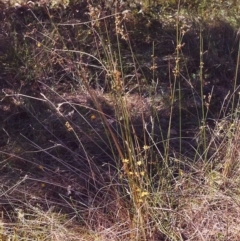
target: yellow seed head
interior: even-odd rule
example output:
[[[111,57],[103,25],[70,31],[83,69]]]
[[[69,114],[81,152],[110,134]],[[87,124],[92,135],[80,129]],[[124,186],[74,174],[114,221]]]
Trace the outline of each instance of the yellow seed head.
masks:
[[[138,161],[137,164],[139,166],[140,166],[144,163],[142,161]]]
[[[146,145],[144,145],[143,148],[145,151],[149,149],[150,147]]]
[[[122,162],[125,163],[129,163],[129,160],[127,159],[123,159]]]
[[[141,195],[141,197],[145,197],[149,195],[149,193],[147,192],[142,192]]]
[[[66,127],[68,131],[73,131],[73,129],[68,121],[65,123],[65,127]]]
[[[142,170],[140,173],[141,176],[144,176],[145,174],[144,170],[143,172]]]
[[[91,115],[90,119],[91,117],[91,120],[95,120],[96,118],[96,116],[95,115]]]

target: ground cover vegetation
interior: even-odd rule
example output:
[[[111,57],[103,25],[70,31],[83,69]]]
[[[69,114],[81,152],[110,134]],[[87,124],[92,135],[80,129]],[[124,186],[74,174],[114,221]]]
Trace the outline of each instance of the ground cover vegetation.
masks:
[[[239,70],[240,50],[239,28],[240,5],[238,0],[220,1],[210,0],[160,1],[149,0],[144,1],[92,0],[66,1],[30,1],[26,2],[2,1],[0,5],[0,185],[0,240],[85,240],[89,241],[132,240],[164,241],[175,240],[240,240],[240,200],[239,196],[240,176]]]

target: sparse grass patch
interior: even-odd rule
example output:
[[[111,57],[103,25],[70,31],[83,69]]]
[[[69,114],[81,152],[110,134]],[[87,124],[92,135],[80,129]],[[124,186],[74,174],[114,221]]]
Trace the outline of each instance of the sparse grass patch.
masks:
[[[225,3],[198,1],[143,1],[142,5],[132,2],[72,1],[66,5],[62,3],[55,7],[46,4],[42,6],[24,4],[15,8],[2,6],[0,38],[5,46],[0,45],[1,58],[0,101],[0,172],[1,176],[0,195],[0,240],[120,240],[234,240],[238,240],[240,235],[238,226],[239,216],[239,64],[239,37],[236,30],[239,8],[232,0]]]

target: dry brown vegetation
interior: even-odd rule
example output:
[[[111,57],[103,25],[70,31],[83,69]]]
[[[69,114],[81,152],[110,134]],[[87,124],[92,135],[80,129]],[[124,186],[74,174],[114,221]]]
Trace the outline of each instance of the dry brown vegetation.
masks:
[[[240,10],[237,1],[153,1],[143,1],[142,5],[134,1],[79,1],[56,4],[52,1],[14,2],[0,2],[0,202],[0,240],[85,240],[89,241],[142,240],[154,241],[187,240],[240,240],[239,193],[240,180],[239,115],[239,70],[240,48],[238,24]]]

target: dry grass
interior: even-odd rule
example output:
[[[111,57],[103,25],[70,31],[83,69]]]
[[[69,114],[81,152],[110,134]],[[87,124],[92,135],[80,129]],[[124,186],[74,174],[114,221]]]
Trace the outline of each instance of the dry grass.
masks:
[[[84,240],[88,241],[135,240],[161,241],[176,240],[239,240],[239,193],[240,159],[239,142],[240,131],[239,114],[239,50],[234,27],[234,17],[227,11],[232,6],[229,0],[220,15],[227,18],[210,22],[204,1],[197,8],[192,5],[182,5],[175,2],[162,3],[162,14],[157,13],[159,5],[155,3],[155,12],[144,3],[141,10],[137,4],[127,6],[119,4],[110,9],[90,1],[82,2],[52,8],[48,6],[35,8],[25,5],[15,8],[1,8],[6,14],[1,17],[2,34],[0,38],[5,43],[5,47],[0,46],[2,68],[0,101],[0,172],[1,176],[0,195],[0,240]],[[212,9],[218,10],[220,5],[211,0]],[[186,9],[191,9],[192,15],[186,16]],[[131,12],[122,12],[130,7]],[[14,20],[11,26],[5,23]]]

